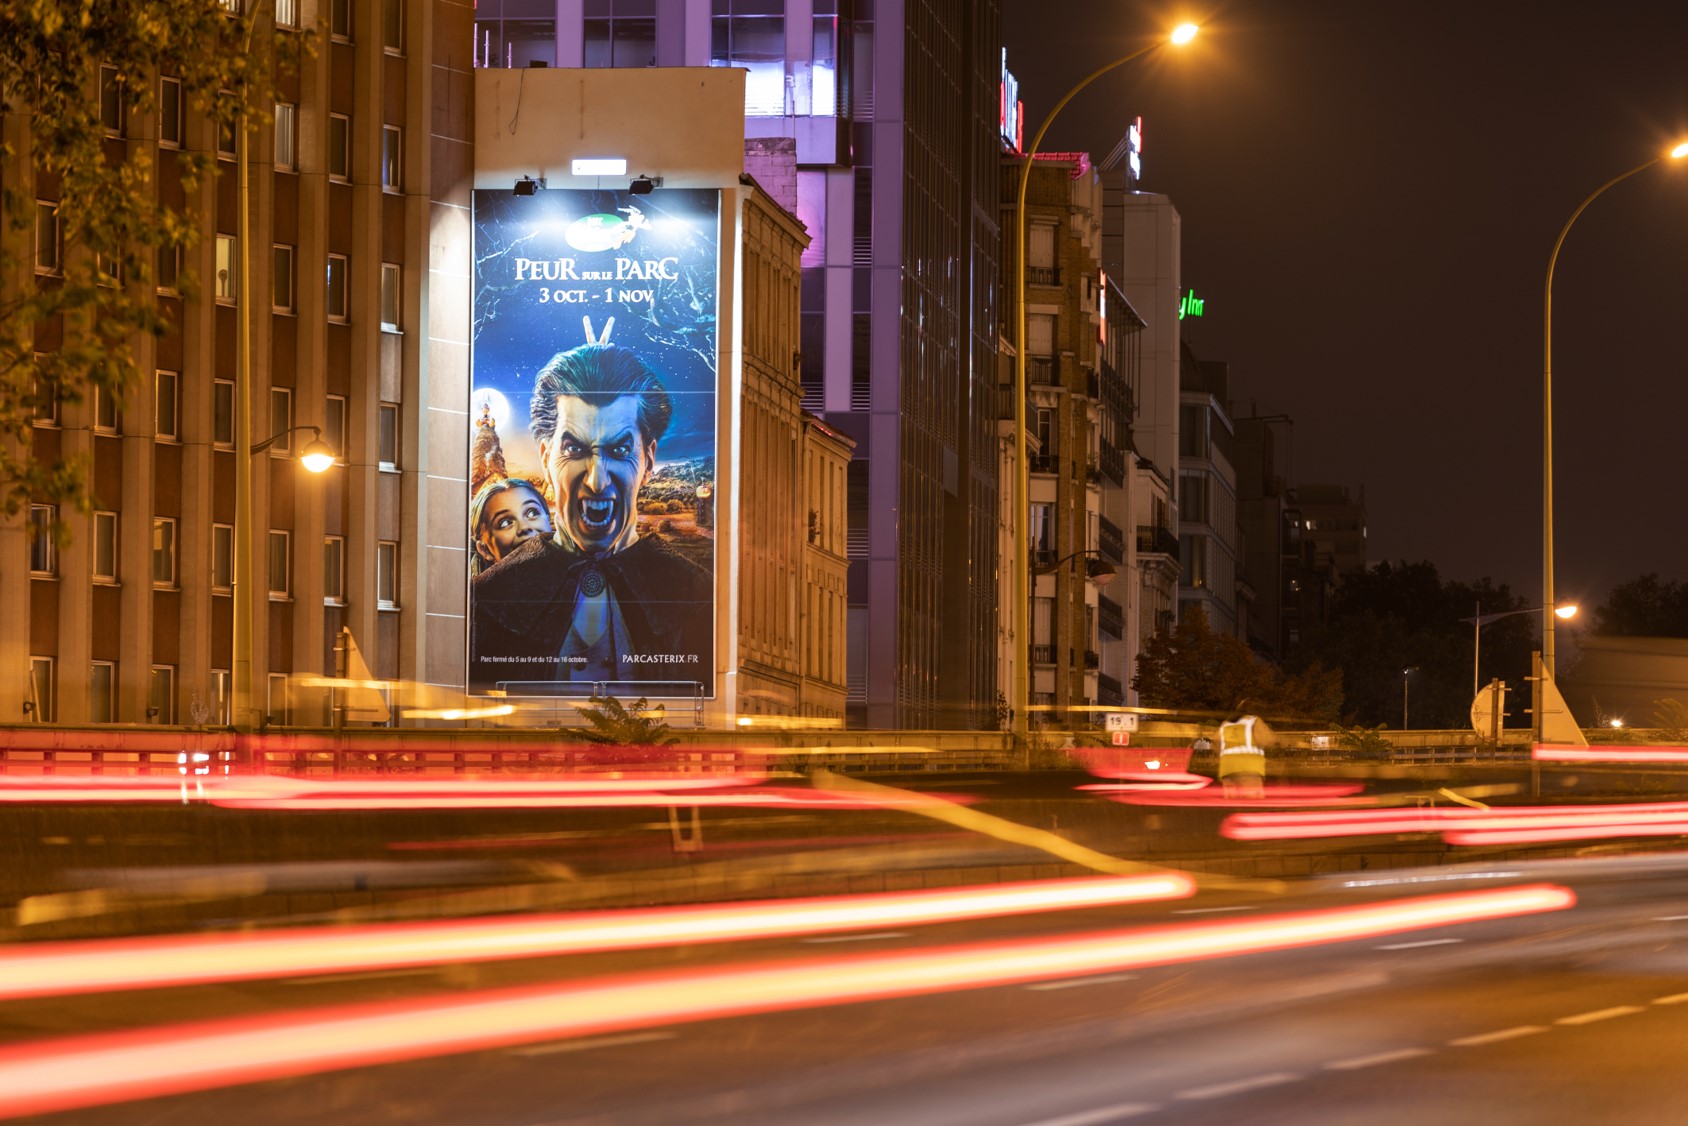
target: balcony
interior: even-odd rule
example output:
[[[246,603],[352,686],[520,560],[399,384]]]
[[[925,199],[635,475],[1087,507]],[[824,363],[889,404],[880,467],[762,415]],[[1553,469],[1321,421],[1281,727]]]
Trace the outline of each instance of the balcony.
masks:
[[[1122,565],[1125,561],[1125,550],[1122,531],[1118,526],[1105,517],[1099,517],[1098,522],[1098,539],[1097,546],[1103,558],[1116,565]]]
[[[1031,648],[1031,659],[1033,664],[1050,665],[1054,664],[1054,645],[1041,645],[1033,644]]]
[[[1061,285],[1061,272],[1059,266],[1027,266],[1027,285],[1055,287]]]
[[[1099,669],[1100,663],[1100,657],[1097,651],[1088,649],[1084,651],[1084,668],[1087,670],[1094,670]]]
[[[1028,385],[1052,385],[1057,383],[1057,362],[1054,356],[1027,355],[1026,360]]]
[[[1149,526],[1138,526],[1137,531],[1137,550],[1139,554],[1156,554],[1170,556],[1176,558],[1179,554],[1179,544],[1178,537],[1165,527]]]
[[[1122,606],[1105,596],[1098,596],[1097,623],[1099,631],[1106,636],[1122,640],[1124,636],[1124,623]]]
[[[1029,471],[1033,473],[1052,474],[1059,472],[1059,458],[1053,454],[1033,454],[1028,457]]]
[[[1097,701],[1100,705],[1118,707],[1124,705],[1124,698],[1122,688],[1119,680],[1106,674],[1099,673],[1097,687]]]

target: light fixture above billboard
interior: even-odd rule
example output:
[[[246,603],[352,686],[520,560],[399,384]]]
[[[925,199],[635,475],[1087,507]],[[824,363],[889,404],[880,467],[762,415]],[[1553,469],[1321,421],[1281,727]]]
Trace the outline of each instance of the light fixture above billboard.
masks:
[[[626,158],[574,158],[572,162],[572,174],[576,176],[625,176],[627,168]]]

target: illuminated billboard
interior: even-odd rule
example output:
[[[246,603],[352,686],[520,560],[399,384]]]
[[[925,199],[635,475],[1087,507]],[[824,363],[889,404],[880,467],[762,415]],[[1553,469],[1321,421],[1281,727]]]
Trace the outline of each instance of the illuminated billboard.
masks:
[[[474,191],[474,283],[467,528],[470,620],[467,689],[470,694],[583,694],[592,687],[612,695],[713,696],[719,191],[669,188],[653,192],[536,189],[522,196],[505,189]]]

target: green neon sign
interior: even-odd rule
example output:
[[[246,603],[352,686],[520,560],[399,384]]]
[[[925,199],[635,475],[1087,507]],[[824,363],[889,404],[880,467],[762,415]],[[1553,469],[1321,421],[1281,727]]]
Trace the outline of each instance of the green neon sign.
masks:
[[[1186,316],[1195,317],[1202,317],[1204,313],[1205,299],[1195,297],[1192,287],[1180,301],[1179,310],[1179,319],[1184,320]]]

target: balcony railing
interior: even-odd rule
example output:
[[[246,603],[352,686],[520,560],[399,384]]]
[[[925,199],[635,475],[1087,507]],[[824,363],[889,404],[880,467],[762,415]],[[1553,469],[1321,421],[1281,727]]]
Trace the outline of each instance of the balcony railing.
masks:
[[[1029,472],[1052,474],[1059,472],[1059,458],[1053,454],[1033,454],[1028,457]]]
[[[1026,360],[1028,384],[1041,384],[1048,385],[1057,383],[1057,364],[1054,356],[1027,355]]]
[[[1099,669],[1100,663],[1100,656],[1097,651],[1088,649],[1084,651],[1084,669],[1091,670]]]
[[[1139,554],[1158,554],[1176,557],[1179,553],[1179,539],[1167,528],[1155,526],[1138,526],[1137,531],[1137,550]]]
[[[1104,706],[1124,706],[1124,697],[1119,680],[1106,674],[1099,673],[1097,687],[1097,702]]]
[[[1118,639],[1124,639],[1124,626],[1123,611],[1120,605],[1105,596],[1098,596],[1097,622],[1099,631],[1108,636]]]
[[[1117,565],[1123,564],[1125,560],[1125,549],[1122,530],[1104,516],[1098,519],[1098,550],[1105,559]]]
[[[1033,664],[1054,664],[1054,645],[1039,645],[1033,644],[1031,648],[1031,658]]]
[[[1027,266],[1027,281],[1029,285],[1048,286],[1059,286],[1061,282],[1061,272],[1059,266]]]

